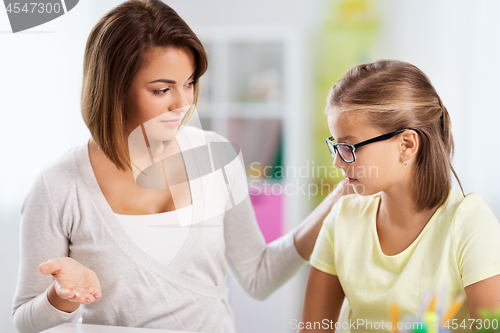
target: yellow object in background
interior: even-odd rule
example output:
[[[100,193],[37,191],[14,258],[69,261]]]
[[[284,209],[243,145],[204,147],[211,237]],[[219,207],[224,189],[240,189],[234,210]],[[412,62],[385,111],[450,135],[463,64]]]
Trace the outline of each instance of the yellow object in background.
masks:
[[[432,311],[433,312],[429,311],[424,314],[424,315],[422,319],[425,326],[427,326],[427,333],[438,333],[439,329],[439,320],[438,315],[436,312]]]
[[[434,295],[431,300],[429,304],[428,311],[429,312],[435,312],[436,308],[436,296]]]
[[[462,293],[456,298],[445,315],[444,316],[441,324],[442,326],[446,325],[446,322],[453,319],[454,317],[462,306],[464,302],[466,297],[465,293]]]
[[[399,332],[397,327],[398,327],[399,320],[400,316],[399,311],[399,306],[397,303],[393,303],[390,308],[390,319],[392,326],[391,332],[396,333],[398,333]]]

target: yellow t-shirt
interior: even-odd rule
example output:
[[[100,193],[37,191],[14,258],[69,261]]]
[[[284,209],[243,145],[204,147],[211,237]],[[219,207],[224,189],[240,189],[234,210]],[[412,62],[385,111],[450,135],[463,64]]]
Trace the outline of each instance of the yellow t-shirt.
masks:
[[[438,208],[418,237],[407,249],[396,255],[388,256],[383,253],[380,246],[376,226],[376,215],[380,200],[380,193],[368,196],[350,195],[345,196],[335,205],[324,221],[309,263],[317,269],[330,274],[337,275],[349,304],[339,323],[361,330],[361,326],[353,325],[354,322],[367,325],[364,329],[376,331],[383,324],[386,331],[391,304],[396,300],[400,307],[400,319],[410,314],[417,317],[422,296],[433,291],[438,297],[438,307],[440,290],[446,285],[445,311],[449,308],[455,298],[469,285],[493,276],[500,274],[500,224],[490,209],[475,192],[464,196],[452,189],[445,204]],[[455,317],[460,324],[463,319],[469,319],[469,309],[466,301]],[[341,332],[350,332],[344,328]]]

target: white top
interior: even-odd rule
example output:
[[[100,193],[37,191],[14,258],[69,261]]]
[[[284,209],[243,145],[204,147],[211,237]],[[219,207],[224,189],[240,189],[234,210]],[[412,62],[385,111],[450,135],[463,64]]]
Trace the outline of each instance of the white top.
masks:
[[[176,210],[156,214],[138,215],[126,215],[115,213],[115,216],[122,227],[135,244],[146,253],[162,264],[167,266],[182,248],[188,236],[191,229],[191,224],[181,224],[181,220],[191,221],[192,217],[192,204]]]
[[[247,190],[247,195],[241,199],[241,192],[233,191],[231,195],[220,195],[223,190],[218,188],[215,195],[211,185],[218,179],[224,181],[221,170],[212,172],[213,178],[202,177],[190,183],[193,206],[193,222],[183,246],[168,265],[164,265],[140,248],[121,226],[103,194],[96,179],[89,158],[88,141],[71,149],[53,164],[45,168],[36,179],[22,206],[20,228],[20,259],[18,281],[13,304],[14,324],[20,333],[37,332],[74,320],[81,315],[83,324],[122,326],[203,332],[235,333],[233,316],[228,300],[227,276],[228,264],[244,289],[255,298],[264,299],[294,275],[307,262],[297,253],[292,232],[267,245],[257,223]],[[95,272],[100,281],[102,296],[100,301],[81,306],[73,314],[56,310],[47,300],[46,291],[53,282],[51,277],[39,273],[38,265],[51,259],[69,256]],[[183,152],[197,145],[192,139],[202,132],[209,142],[228,142],[225,138],[213,132],[204,131],[189,126],[179,131],[176,137]],[[224,168],[231,188],[237,183],[246,184],[244,165],[238,159]],[[188,174],[196,158],[187,157]],[[227,210],[233,203],[237,203],[234,208]]]

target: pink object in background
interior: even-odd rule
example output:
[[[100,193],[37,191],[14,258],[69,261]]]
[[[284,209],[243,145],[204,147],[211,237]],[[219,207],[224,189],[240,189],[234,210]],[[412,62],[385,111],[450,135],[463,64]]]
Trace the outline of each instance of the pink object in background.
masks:
[[[251,200],[256,216],[257,221],[267,243],[269,243],[283,235],[283,195],[265,194],[261,192],[260,194],[250,193]]]

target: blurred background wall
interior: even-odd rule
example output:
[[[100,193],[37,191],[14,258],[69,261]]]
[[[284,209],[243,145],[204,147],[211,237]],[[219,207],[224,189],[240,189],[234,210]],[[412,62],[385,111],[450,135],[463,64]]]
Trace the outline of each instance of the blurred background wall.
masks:
[[[195,31],[206,45],[210,56],[210,70],[202,80],[202,97],[198,107],[204,128],[218,131],[242,147],[251,185],[252,199],[261,228],[268,242],[289,230],[304,218],[340,178],[316,173],[319,167],[330,168],[332,161],[323,139],[329,135],[323,111],[328,90],[348,69],[359,63],[385,58],[399,59],[415,64],[429,76],[451,115],[456,150],[454,164],[466,193],[477,192],[499,219],[500,215],[500,178],[497,172],[500,159],[496,135],[500,119],[499,84],[500,69],[496,60],[500,58],[499,21],[500,3],[494,0],[470,1],[367,1],[313,0],[308,2],[293,0],[254,1],[204,0],[166,0]],[[20,207],[35,177],[42,168],[76,144],[87,141],[89,134],[81,118],[79,106],[83,52],[87,36],[95,23],[104,13],[121,2],[112,0],[82,0],[73,10],[53,21],[23,32],[12,34],[5,10],[0,9],[0,247],[1,253],[0,332],[13,332],[11,305],[17,278]],[[230,275],[231,296],[238,332],[292,332],[289,321],[300,318],[308,266],[288,283],[265,301],[257,301],[246,296]],[[303,174],[279,173],[280,168],[292,167]],[[262,172],[266,166],[270,167],[264,177]],[[287,183],[289,192],[282,192]]]

